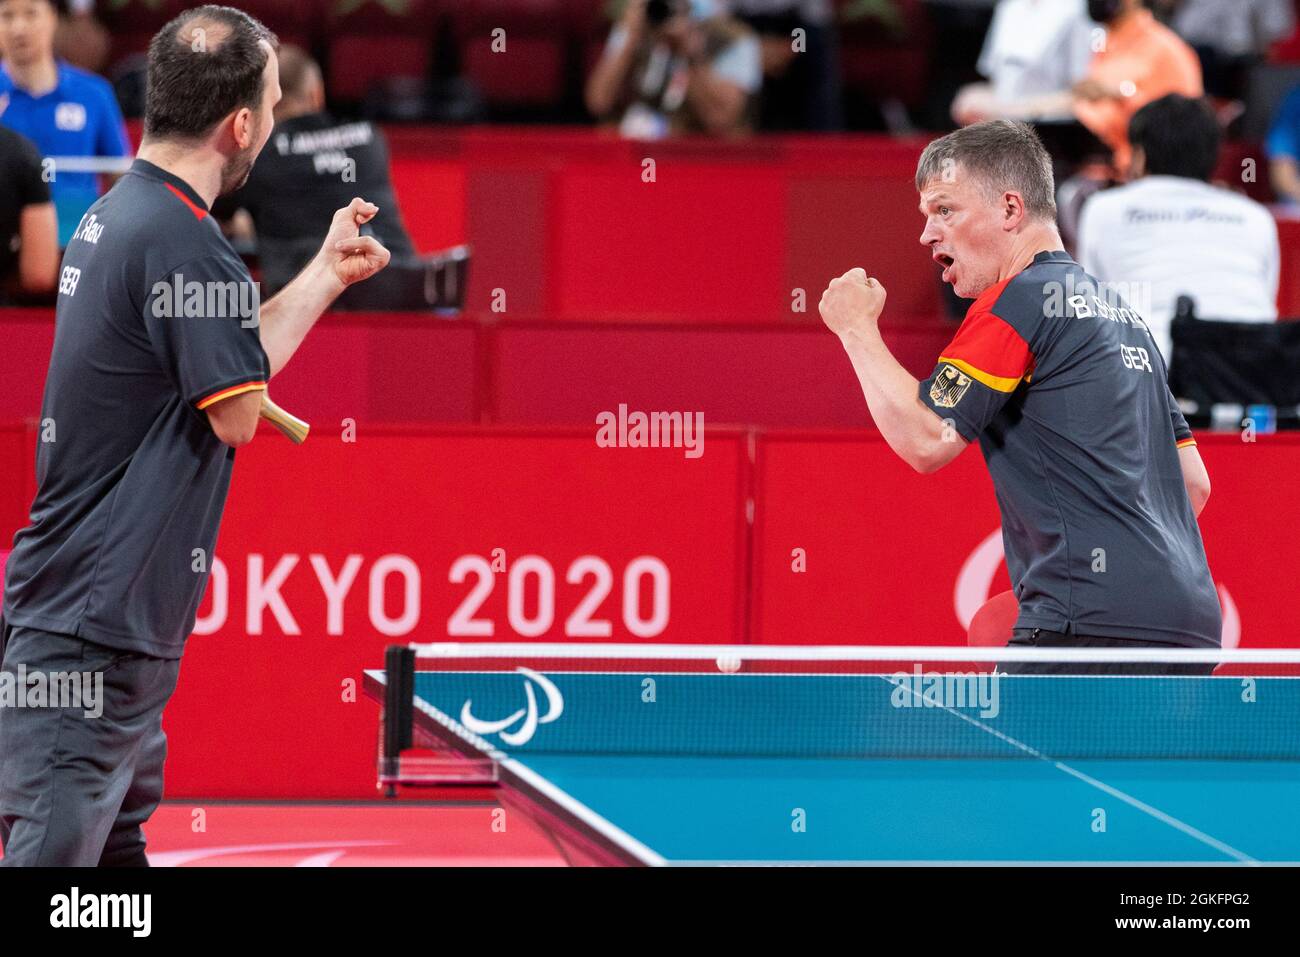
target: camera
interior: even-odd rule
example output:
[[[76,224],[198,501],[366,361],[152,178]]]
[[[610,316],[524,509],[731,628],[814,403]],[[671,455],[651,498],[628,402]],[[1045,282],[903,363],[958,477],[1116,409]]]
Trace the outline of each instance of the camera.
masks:
[[[646,7],[646,21],[652,27],[657,28],[661,26],[674,15],[685,12],[688,5],[682,0],[648,0]]]

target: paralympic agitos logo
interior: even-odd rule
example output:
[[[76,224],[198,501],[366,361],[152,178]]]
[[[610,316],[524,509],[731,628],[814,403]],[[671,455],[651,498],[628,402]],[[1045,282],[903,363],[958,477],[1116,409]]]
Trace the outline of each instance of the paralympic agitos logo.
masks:
[[[559,689],[544,675],[520,665],[515,671],[524,676],[525,706],[517,710],[507,717],[499,720],[483,720],[472,715],[472,699],[466,700],[461,710],[460,721],[465,728],[478,735],[497,734],[502,742],[511,746],[520,746],[532,739],[539,725],[553,722],[563,714],[564,701]],[[541,689],[546,698],[548,711],[539,717],[537,697],[533,685]],[[517,730],[508,730],[518,725]]]

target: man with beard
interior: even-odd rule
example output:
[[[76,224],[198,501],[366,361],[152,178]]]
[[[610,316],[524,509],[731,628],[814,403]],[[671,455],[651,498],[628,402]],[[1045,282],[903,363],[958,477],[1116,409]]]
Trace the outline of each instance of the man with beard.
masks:
[[[37,463],[38,488],[29,526],[18,533],[7,566],[0,644],[8,682],[59,674],[93,677],[103,715],[72,707],[8,707],[0,700],[0,831],[5,865],[146,865],[142,827],[161,798],[166,741],[160,723],[205,586],[237,449],[253,439],[268,379],[285,366],[323,311],[345,288],[382,270],[390,255],[379,242],[358,232],[378,208],[358,198],[337,212],[318,254],[282,293],[260,307],[252,279],[208,212],[214,199],[241,186],[272,131],[272,110],[280,95],[275,37],[261,24],[232,7],[203,6],[182,14],[160,30],[150,45],[144,141],[132,169],[80,220],[60,272],[55,341],[45,388]]]

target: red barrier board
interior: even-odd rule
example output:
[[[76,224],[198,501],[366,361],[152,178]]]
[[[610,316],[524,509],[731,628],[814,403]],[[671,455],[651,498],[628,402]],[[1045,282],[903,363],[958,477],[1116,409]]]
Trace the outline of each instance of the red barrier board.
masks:
[[[270,390],[278,403],[316,425],[336,429],[345,418],[365,423],[419,422],[434,423],[471,423],[477,421],[480,401],[479,354],[480,325],[472,322],[448,321],[417,314],[329,313],[319,321],[292,360],[274,379]]]
[[[965,450],[949,467],[925,477],[903,464],[879,435],[768,434],[758,444],[756,489],[757,499],[751,640],[766,643],[964,644],[969,618],[985,599],[1011,586],[1003,563],[999,519],[991,483],[977,447]],[[1248,443],[1236,434],[1198,436],[1214,491],[1199,523],[1224,614],[1224,646],[1293,647],[1300,643],[1289,605],[1300,563],[1300,505],[1291,483],[1270,478],[1291,475],[1300,464],[1300,435],[1267,435]],[[806,571],[798,571],[796,549],[802,549]]]
[[[623,401],[633,408],[700,410],[706,423],[799,427],[866,427],[871,421],[857,379],[838,339],[824,328],[819,317],[807,315],[799,326],[716,325],[668,326],[514,322],[502,324],[493,336],[490,411],[494,421],[514,423],[565,424],[594,421],[595,413]],[[943,346],[952,338],[953,326],[937,323],[885,327],[886,342],[900,362],[917,376],[928,376]],[[583,389],[572,389],[572,382],[583,382]]]
[[[632,408],[695,410],[704,414],[706,423],[781,427],[870,426],[858,383],[837,339],[826,330],[814,310],[789,323],[723,323],[671,324],[551,321],[539,319],[493,320],[488,314],[450,321],[412,313],[330,313],[321,320],[271,387],[277,402],[317,426],[335,429],[346,418],[363,424],[399,422],[590,426],[597,411],[625,402]],[[12,369],[13,387],[0,399],[13,419],[38,415],[54,319],[47,310],[0,311],[0,341],[30,342],[31,360]],[[883,324],[885,340],[901,363],[918,377],[927,375],[956,328],[948,322]]]
[[[3,343],[3,352],[5,368],[4,388],[0,389],[0,422],[11,422],[37,417],[40,411],[44,385],[54,339],[53,309],[0,309],[0,339]]]
[[[34,491],[34,456],[30,445],[31,437],[26,426],[15,424],[0,425],[0,552],[11,547],[13,532],[27,524],[28,513]]]
[[[213,576],[166,721],[173,744],[168,766],[169,795],[337,797],[373,794],[377,712],[356,693],[363,667],[381,667],[385,645],[415,641],[616,640],[729,643],[742,640],[746,551],[747,445],[743,432],[709,431],[698,459],[681,448],[601,448],[592,429],[580,432],[364,430],[351,445],[319,432],[297,448],[268,433],[240,452]]]
[[[978,449],[968,449],[944,469],[928,477],[919,474],[897,457],[880,436],[863,433],[776,433],[764,436],[757,447],[755,547],[751,641],[770,644],[965,644],[965,624],[958,619],[956,589],[965,568],[970,604],[1009,587],[1005,569],[1000,569],[1000,521],[991,483]],[[997,554],[990,554],[990,540],[997,541]]]
[[[1300,626],[1294,614],[1300,568],[1300,500],[1295,476],[1300,469],[1300,435],[1292,433],[1257,436],[1255,441],[1244,441],[1242,434],[1198,434],[1198,446],[1211,480],[1212,494],[1199,520],[1211,571],[1218,587],[1224,620],[1224,643],[1255,647],[1300,647]]]

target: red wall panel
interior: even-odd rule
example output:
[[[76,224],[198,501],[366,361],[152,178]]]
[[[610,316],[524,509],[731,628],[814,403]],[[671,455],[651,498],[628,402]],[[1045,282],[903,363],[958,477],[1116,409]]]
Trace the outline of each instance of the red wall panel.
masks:
[[[0,309],[0,340],[3,344],[4,387],[0,389],[0,422],[38,417],[40,409],[45,379],[54,338],[53,310]]]
[[[768,434],[758,444],[753,601],[751,640],[768,643],[962,644],[970,613],[987,597],[1011,586],[1001,556],[1000,523],[991,483],[978,448],[968,448],[952,464],[934,475],[922,476],[903,464],[878,435],[819,435]],[[1300,464],[1300,435],[1270,435],[1248,444],[1235,434],[1198,436],[1214,491],[1199,524],[1223,609],[1225,646],[1294,647],[1300,643],[1289,609],[1300,561],[1300,505],[1290,485],[1267,477],[1292,474]],[[792,549],[805,549],[807,572],[792,571]]]
[[[1260,436],[1256,442],[1244,442],[1238,433],[1198,435],[1198,447],[1211,479],[1212,495],[1199,519],[1211,572],[1217,582],[1224,611],[1225,640],[1231,637],[1231,628],[1239,627],[1241,645],[1264,647],[1300,647],[1300,629],[1293,611],[1300,584],[1300,504],[1295,477],[1300,468],[1300,435],[1294,433]]]
[[[27,524],[29,510],[34,489],[34,435],[24,425],[0,423],[0,554],[11,547],[14,532]]]
[[[967,449],[951,465],[929,477],[920,475],[898,458],[880,437],[864,434],[769,434],[758,444],[754,595],[751,639],[762,644],[963,644],[966,633],[955,612],[955,586],[965,561],[1001,526],[991,483],[978,449]],[[794,549],[803,549],[807,571],[794,571]],[[1002,588],[1008,587],[1004,570],[999,579]]]
[[[404,222],[417,251],[428,253],[462,243],[466,241],[467,170],[462,162],[432,160],[427,155],[394,151],[391,161],[391,174]]]
[[[408,422],[468,423],[477,419],[478,333],[476,324],[410,314],[356,314],[332,313],[323,318],[270,387],[277,402],[321,428],[336,432],[342,419],[349,418],[365,423]]]
[[[871,424],[859,383],[837,338],[824,329],[819,318],[806,315],[801,323],[782,327],[646,327],[636,324],[575,327],[559,323],[503,325],[494,336],[491,408],[497,421],[525,423],[591,423],[598,412],[626,403],[632,409],[702,411],[707,423],[733,423],[772,426],[866,426]],[[945,324],[933,323],[923,326],[886,328],[886,339],[900,361],[918,376],[928,375],[953,329]]]
[[[655,159],[655,182],[643,182],[641,162],[632,160],[618,166],[568,165],[558,177],[555,189],[555,246],[548,260],[554,291],[549,302],[551,314],[564,317],[579,315],[709,316],[740,321],[790,315],[790,290],[785,287],[784,262],[786,243],[785,181],[779,171],[757,167],[693,162],[646,147],[645,157]]]
[[[940,311],[940,277],[928,251],[918,243],[924,223],[910,179],[886,178],[867,168],[857,175],[807,176],[791,182],[789,201],[788,269],[790,286],[807,288],[813,312],[829,279],[859,265],[883,284],[888,294],[885,318],[935,317]]]

